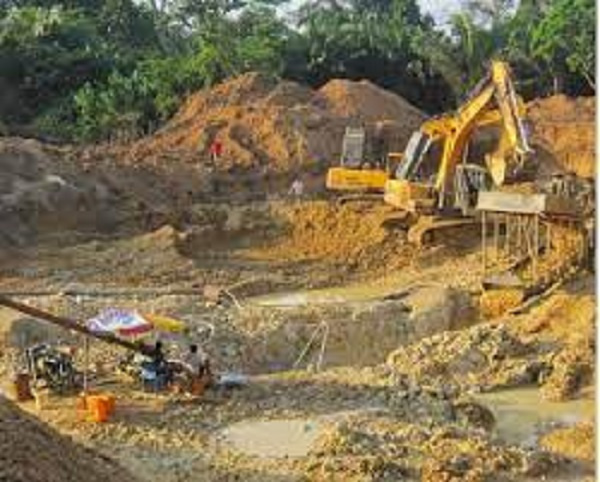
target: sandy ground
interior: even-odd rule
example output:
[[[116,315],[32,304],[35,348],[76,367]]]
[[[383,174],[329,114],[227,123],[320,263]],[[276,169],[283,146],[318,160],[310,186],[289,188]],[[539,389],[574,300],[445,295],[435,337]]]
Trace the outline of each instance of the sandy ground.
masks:
[[[149,233],[111,239],[91,238],[62,247],[56,238],[44,246],[26,249],[3,265],[1,287],[31,291],[28,302],[81,320],[108,306],[130,307],[173,316],[193,324],[212,323],[217,331],[206,347],[218,370],[248,374],[248,386],[233,390],[210,390],[198,400],[175,394],[146,394],[134,383],[114,376],[114,367],[123,351],[92,343],[93,390],[117,395],[117,414],[106,424],[87,423],[76,409],[76,397],[52,398],[41,412],[29,401],[21,407],[76,441],[116,460],[142,480],[399,480],[540,480],[580,480],[593,474],[589,455],[581,455],[568,440],[587,437],[594,414],[589,388],[593,366],[589,342],[594,324],[595,295],[592,276],[578,278],[523,314],[485,322],[476,304],[481,262],[477,246],[450,247],[439,245],[416,251],[393,231],[367,237],[358,228],[362,211],[334,213],[326,202],[312,202],[255,206],[228,225],[241,236],[198,251],[199,239],[166,226]],[[116,295],[108,289],[200,287],[207,283],[226,285],[246,280],[237,292],[241,305],[209,306],[199,296]],[[52,336],[14,313],[2,310],[5,344]],[[325,322],[329,331],[320,372],[315,372],[321,339],[294,370],[294,363],[319,324]],[[32,296],[44,290],[87,292],[85,296]],[[356,262],[344,272],[334,249]],[[318,244],[324,229],[337,235]],[[560,393],[559,402],[544,398],[545,392]],[[247,224],[269,226],[271,231],[244,228]],[[545,417],[538,414],[543,402]]]

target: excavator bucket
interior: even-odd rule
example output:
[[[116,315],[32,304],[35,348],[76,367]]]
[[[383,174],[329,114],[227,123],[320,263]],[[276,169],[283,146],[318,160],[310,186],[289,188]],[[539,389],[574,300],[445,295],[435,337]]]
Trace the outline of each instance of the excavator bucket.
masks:
[[[488,155],[486,158],[487,167],[493,182],[497,186],[501,186],[505,183],[506,179],[507,164],[505,158],[501,156],[492,155]]]

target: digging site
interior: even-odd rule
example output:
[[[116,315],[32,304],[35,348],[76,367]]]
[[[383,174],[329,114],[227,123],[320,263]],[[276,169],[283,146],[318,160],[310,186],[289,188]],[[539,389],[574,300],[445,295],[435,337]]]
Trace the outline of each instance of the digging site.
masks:
[[[501,120],[478,133],[452,116],[431,119],[405,100],[366,81],[332,80],[317,90],[251,72],[190,96],[171,120],[152,136],[134,142],[75,146],[14,137],[0,138],[0,322],[3,393],[0,403],[0,481],[118,480],[161,481],[258,481],[327,480],[352,481],[566,481],[595,480],[595,279],[593,261],[595,98],[554,96],[528,102],[515,134],[536,164],[533,177],[511,184],[461,191],[460,174],[472,187],[506,144],[504,110],[491,95],[482,115]],[[444,173],[414,132],[428,132],[434,121],[466,130],[471,148]],[[187,359],[190,344],[196,344],[202,360],[200,373],[185,378],[175,361]],[[384,185],[358,186],[350,179],[376,171],[387,173]],[[451,192],[465,210],[449,218],[437,205]],[[433,204],[420,188],[432,175],[444,193]],[[338,170],[349,185],[335,185],[332,168]],[[378,157],[372,139],[379,139],[386,155]],[[393,161],[406,173],[394,179]],[[157,357],[157,339],[167,363]],[[484,87],[472,99],[487,95]]]

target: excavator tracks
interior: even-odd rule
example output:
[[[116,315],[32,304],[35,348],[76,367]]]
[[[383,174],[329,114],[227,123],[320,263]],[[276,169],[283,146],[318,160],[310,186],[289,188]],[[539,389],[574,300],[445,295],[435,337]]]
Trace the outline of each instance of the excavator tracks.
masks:
[[[477,219],[473,217],[462,217],[450,218],[435,216],[420,216],[415,224],[409,228],[407,238],[409,242],[419,247],[423,247],[440,242],[447,244],[463,244],[473,237],[478,232],[479,228]]]

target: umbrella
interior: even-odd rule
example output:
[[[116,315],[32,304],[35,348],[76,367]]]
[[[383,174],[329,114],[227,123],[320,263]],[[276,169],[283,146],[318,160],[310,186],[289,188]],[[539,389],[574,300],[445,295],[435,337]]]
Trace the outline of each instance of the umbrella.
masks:
[[[154,314],[145,313],[141,315],[155,330],[160,331],[177,333],[181,333],[187,331],[187,325],[183,322],[166,316]]]
[[[136,336],[153,330],[153,325],[141,315],[136,312],[113,308],[109,308],[101,312],[96,316],[87,321],[86,325],[90,331],[97,333],[108,332],[117,334],[123,336]]]

